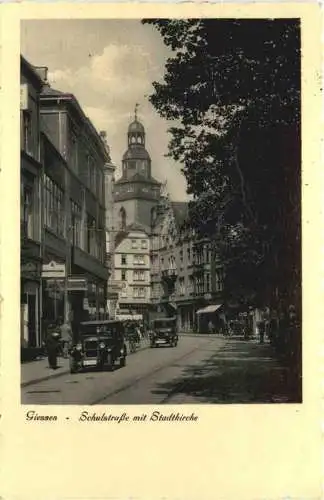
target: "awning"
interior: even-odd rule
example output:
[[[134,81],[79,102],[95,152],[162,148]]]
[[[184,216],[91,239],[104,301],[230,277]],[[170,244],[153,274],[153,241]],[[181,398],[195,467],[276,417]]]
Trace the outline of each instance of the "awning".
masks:
[[[210,305],[204,308],[200,309],[196,312],[196,314],[200,314],[211,313],[215,312],[223,305],[221,304],[213,304],[215,305]]]

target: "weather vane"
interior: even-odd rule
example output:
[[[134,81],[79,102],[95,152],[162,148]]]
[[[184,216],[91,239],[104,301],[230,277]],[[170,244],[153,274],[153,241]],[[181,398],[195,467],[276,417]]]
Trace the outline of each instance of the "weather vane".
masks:
[[[137,112],[139,105],[137,102],[135,105],[135,121],[137,121]]]

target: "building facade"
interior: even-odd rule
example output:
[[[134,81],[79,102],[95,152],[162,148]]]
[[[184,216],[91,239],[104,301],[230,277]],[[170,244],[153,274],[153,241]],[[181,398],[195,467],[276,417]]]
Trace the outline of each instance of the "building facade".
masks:
[[[146,231],[150,231],[151,223],[152,211],[157,204],[160,197],[161,183],[154,179],[151,172],[152,167],[150,156],[145,147],[145,130],[143,125],[138,121],[136,111],[135,112],[135,120],[129,125],[127,135],[127,150],[123,156],[122,163],[122,177],[116,181],[114,188],[114,208],[115,230],[124,230],[129,225],[135,223],[144,226]]]
[[[104,318],[106,314],[108,271],[107,267],[106,240],[105,169],[110,163],[109,151],[105,143],[84,113],[73,95],[58,91],[45,84],[40,98],[41,106],[41,125],[43,133],[43,153],[44,175],[43,179],[44,205],[43,282],[43,325],[58,319],[69,319],[75,326],[80,320]]]
[[[34,348],[40,346],[41,340],[41,281],[42,259],[41,183],[42,175],[42,166],[40,154],[40,95],[43,83],[34,67],[21,56],[20,67],[20,90],[21,94],[20,105],[20,136],[21,140],[20,199],[21,245],[21,346]]]
[[[178,330],[184,332],[207,332],[208,324],[211,320],[216,328],[221,324],[220,316],[222,303],[223,277],[223,272],[214,252],[210,241],[197,238],[187,223],[188,215],[188,204],[184,202],[172,202],[166,197],[158,206],[153,224],[151,240],[151,301],[157,315],[176,316]]]
[[[134,315],[142,315],[144,321],[147,320],[150,303],[150,238],[144,227],[137,224],[130,224],[125,231],[117,233],[115,240],[114,265],[114,283],[119,286],[118,303],[116,313],[119,317]]]

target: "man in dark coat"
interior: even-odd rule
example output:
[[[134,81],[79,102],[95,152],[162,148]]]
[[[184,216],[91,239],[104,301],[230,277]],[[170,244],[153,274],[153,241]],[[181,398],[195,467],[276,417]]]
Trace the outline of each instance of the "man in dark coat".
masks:
[[[57,361],[58,341],[58,337],[59,335],[54,331],[50,329],[46,339],[46,344],[47,354],[49,365],[50,368],[55,369],[57,368]]]

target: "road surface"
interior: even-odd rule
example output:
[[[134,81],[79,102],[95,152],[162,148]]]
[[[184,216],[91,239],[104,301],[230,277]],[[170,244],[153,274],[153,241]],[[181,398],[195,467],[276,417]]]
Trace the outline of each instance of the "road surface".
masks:
[[[217,338],[190,336],[181,336],[177,348],[163,347],[142,350],[127,357],[127,366],[122,368],[116,367],[113,372],[102,372],[90,371],[73,375],[68,374],[31,385],[22,389],[22,404],[96,405],[133,404],[183,404],[208,403],[208,397],[203,397],[194,391],[186,390],[186,385],[191,384],[193,379],[205,371],[210,359],[224,346],[226,340],[222,338]]]

